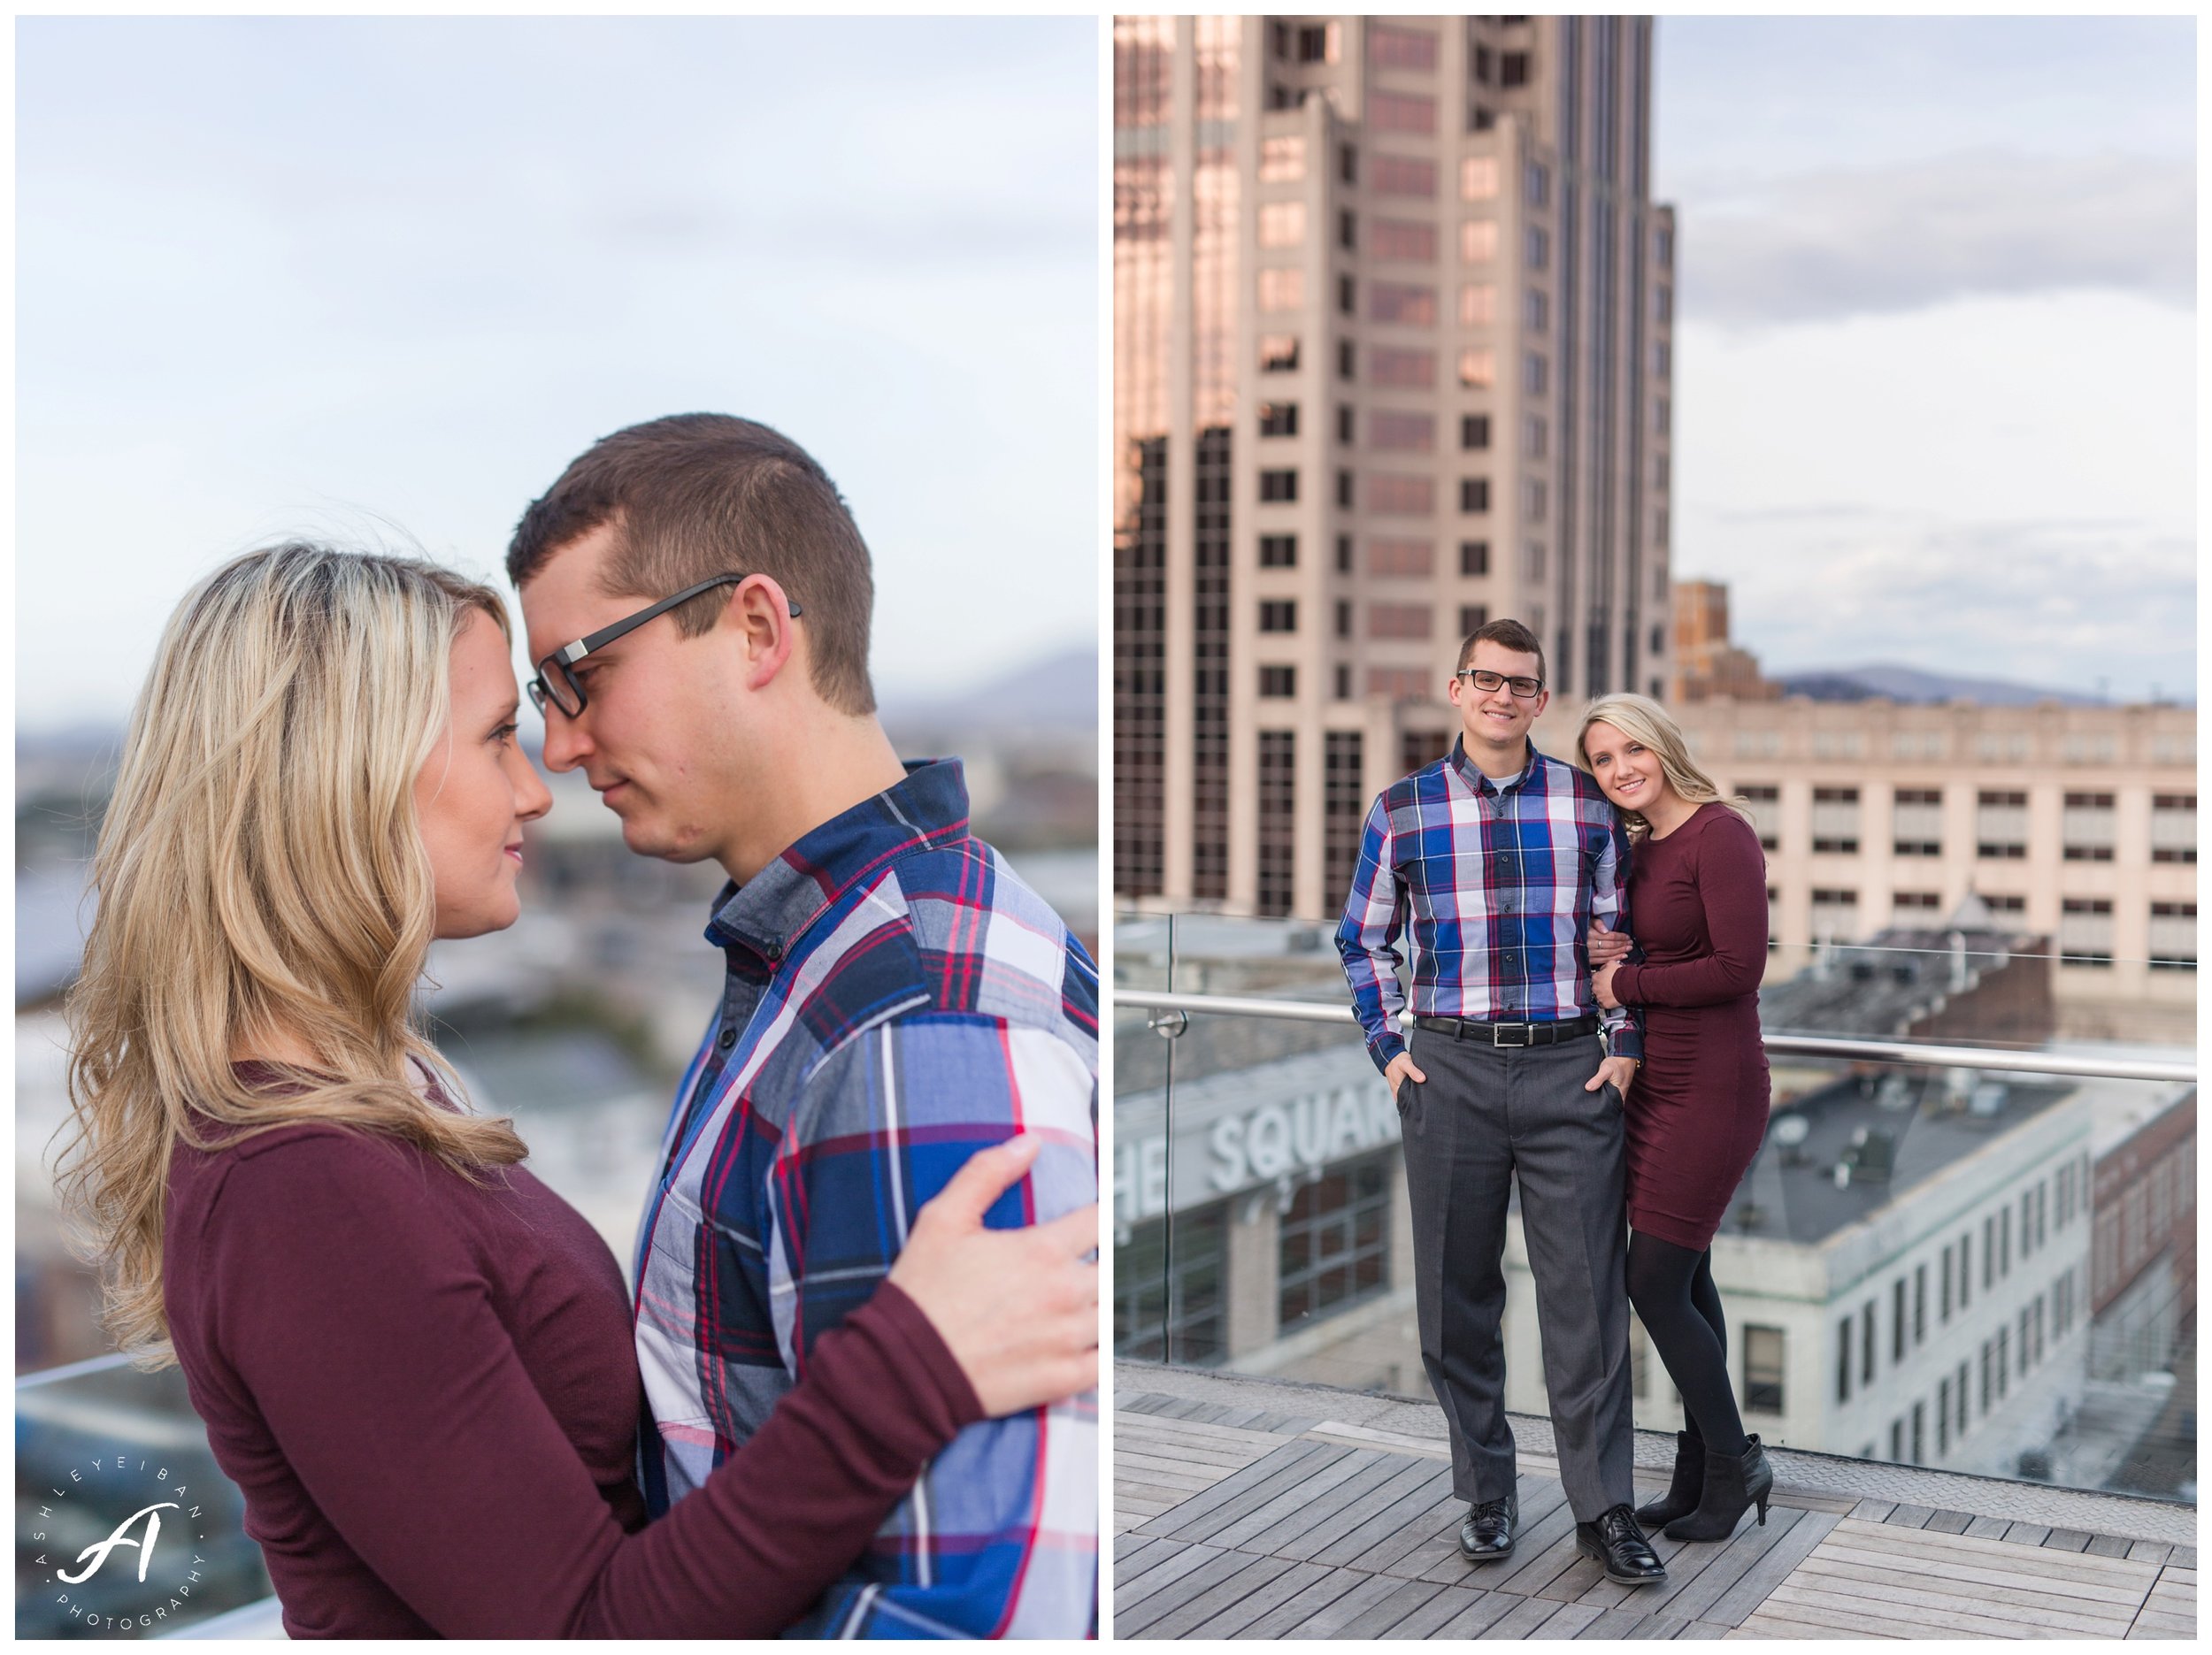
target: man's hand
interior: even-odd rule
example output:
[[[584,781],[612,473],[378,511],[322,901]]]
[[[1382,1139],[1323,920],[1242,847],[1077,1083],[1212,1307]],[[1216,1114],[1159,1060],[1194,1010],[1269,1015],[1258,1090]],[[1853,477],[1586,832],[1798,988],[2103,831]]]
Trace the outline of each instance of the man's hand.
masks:
[[[1625,957],[1632,946],[1632,939],[1624,934],[1612,931],[1601,921],[1594,919],[1586,940],[1587,955],[1594,969],[1617,962]]]
[[[1594,1092],[1609,1082],[1614,1084],[1624,1101],[1639,1067],[1637,1060],[1624,1056],[1609,1056],[1601,1061],[1599,1069],[1584,1089],[1588,1092]]]
[[[1621,962],[1616,959],[1597,970],[1593,976],[1593,992],[1600,1006],[1606,1009],[1617,1008],[1621,1003],[1614,991],[1613,981]]]
[[[1402,1052],[1389,1061],[1384,1072],[1394,1101],[1401,1084],[1409,1077],[1417,1083],[1425,1083],[1426,1075],[1415,1065],[1409,1052]]]

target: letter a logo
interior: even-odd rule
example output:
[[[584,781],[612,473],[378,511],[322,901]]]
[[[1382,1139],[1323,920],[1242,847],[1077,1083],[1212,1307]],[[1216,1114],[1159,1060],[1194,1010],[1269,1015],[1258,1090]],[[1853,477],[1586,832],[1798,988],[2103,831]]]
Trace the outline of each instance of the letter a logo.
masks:
[[[57,1570],[58,1578],[70,1583],[81,1583],[91,1577],[104,1565],[111,1551],[119,1544],[142,1548],[137,1579],[144,1582],[161,1523],[157,1513],[161,1509],[178,1509],[175,1502],[165,1502],[142,1508],[117,1527],[108,1538],[80,1552],[77,1560],[81,1562],[88,1558],[94,1559],[81,1573],[73,1575]],[[142,1517],[148,1521],[143,1543],[124,1536]]]

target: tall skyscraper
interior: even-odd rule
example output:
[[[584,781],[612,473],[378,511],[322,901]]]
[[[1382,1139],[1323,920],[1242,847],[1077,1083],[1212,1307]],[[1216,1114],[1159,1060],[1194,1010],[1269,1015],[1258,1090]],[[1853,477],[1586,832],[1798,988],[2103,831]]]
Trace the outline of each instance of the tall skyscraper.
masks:
[[[1131,17],[1115,21],[1115,881],[1120,897],[1270,915],[1332,916],[1348,890],[1367,804],[1386,783],[1443,752],[1457,723],[1444,694],[1463,636],[1489,618],[1522,618],[1544,640],[1554,693],[1574,699],[1626,687],[1663,694],[1666,667],[1673,221],[1648,199],[1652,21],[1640,18]]]

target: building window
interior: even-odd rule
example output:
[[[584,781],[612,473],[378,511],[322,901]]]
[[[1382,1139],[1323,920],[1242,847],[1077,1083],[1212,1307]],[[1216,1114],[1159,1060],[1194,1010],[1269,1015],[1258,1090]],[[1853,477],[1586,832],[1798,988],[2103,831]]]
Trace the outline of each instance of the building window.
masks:
[[[1264,248],[1287,248],[1302,245],[1305,231],[1305,203],[1302,201],[1265,202],[1260,204],[1257,221],[1258,244]]]
[[[1949,1445],[1952,1383],[1947,1374],[1939,1381],[1938,1405],[1936,1423],[1937,1453],[1939,1460],[1947,1453]]]
[[[1990,1410],[1992,1397],[1992,1344],[1985,1339],[1980,1347],[1978,1377],[1978,1414],[1985,1419]]]
[[[1901,1276],[1893,1283],[1893,1365],[1902,1365],[1907,1352],[1907,1284]]]
[[[1492,82],[1494,71],[1494,55],[1488,46],[1478,44],[1473,50],[1472,77],[1479,84],[1487,85]]]
[[[1958,1302],[1962,1312],[1970,1304],[1971,1283],[1971,1233],[1970,1229],[1962,1234],[1958,1243]]]
[[[1532,461],[1541,461],[1548,457],[1548,425],[1544,418],[1539,415],[1531,414],[1524,417],[1524,441],[1525,457]]]
[[[1838,1322],[1838,1366],[1836,1378],[1836,1399],[1839,1404],[1848,1403],[1851,1394],[1853,1366],[1852,1354],[1853,1317],[1847,1315]]]
[[[1996,1332],[1993,1366],[1998,1398],[2001,1400],[2008,1393],[2009,1368],[2009,1328],[2001,1327]]]
[[[1548,328],[1548,299],[1540,289],[1529,288],[1525,296],[1525,323],[1529,331],[1539,333],[1546,333]]]
[[[1259,695],[1263,698],[1292,698],[1295,696],[1295,667],[1291,665],[1262,665],[1259,670]]]
[[[1336,474],[1335,497],[1338,507],[1348,510],[1353,507],[1355,500],[1354,473],[1348,470],[1339,470]],[[1384,503],[1385,495],[1379,489],[1376,509],[1379,510],[1393,509]],[[1429,479],[1418,479],[1426,484]]]
[[[1467,157],[1461,164],[1461,199],[1468,202],[1493,199],[1499,194],[1499,165],[1495,157]]]
[[[1547,486],[1542,480],[1532,478],[1523,478],[1521,509],[1525,521],[1532,525],[1543,523],[1547,519],[1548,496]]]
[[[1913,1345],[1916,1348],[1924,1343],[1926,1331],[1927,1289],[1928,1274],[1925,1261],[1915,1265],[1912,1302]]]
[[[1433,351],[1420,349],[1386,349],[1379,347],[1370,350],[1369,381],[1379,387],[1427,389],[1434,387],[1435,357]]]
[[[1428,639],[1432,632],[1432,611],[1429,605],[1386,603],[1378,602],[1369,604],[1369,637],[1379,640]]]
[[[1305,170],[1305,146],[1302,135],[1292,134],[1263,138],[1259,177],[1262,182],[1288,182],[1302,180]]]
[[[1813,848],[1816,853],[1855,854],[1859,847],[1860,796],[1857,787],[1818,787],[1815,788],[1812,817]]]
[[[1525,194],[1528,206],[1540,210],[1548,209],[1549,204],[1549,188],[1550,176],[1548,168],[1540,162],[1532,160],[1526,165]]]
[[[1379,155],[1374,157],[1369,185],[1377,195],[1432,198],[1436,195],[1437,170],[1434,161],[1417,157]]]
[[[1378,537],[1369,541],[1368,563],[1371,574],[1379,577],[1426,578],[1433,572],[1433,544],[1429,540]]]
[[[2193,970],[2196,966],[2196,904],[2193,902],[2155,902],[2151,903],[2148,939],[2149,964],[2153,969]]]
[[[1347,143],[1340,147],[1339,157],[1339,177],[1340,181],[1346,184],[1356,184],[1357,180],[1357,153],[1356,146]]]
[[[1354,278],[1348,274],[1340,274],[1337,280],[1337,307],[1340,314],[1351,316],[1356,314],[1356,282]]]
[[[1436,100],[1431,96],[1377,91],[1370,93],[1365,110],[1367,123],[1376,131],[1432,135],[1436,128]]]
[[[1348,701],[1353,698],[1353,673],[1349,664],[1339,663],[1334,670],[1334,698],[1340,701]],[[1330,888],[1333,892],[1340,882],[1333,882]]]
[[[1548,387],[1548,367],[1547,359],[1539,353],[1532,351],[1525,354],[1523,384],[1527,395],[1539,396],[1547,395]]]
[[[1937,893],[1901,891],[1893,893],[1893,909],[1899,916],[1936,913],[1939,907],[1939,898]]]
[[[1463,577],[1475,577],[1486,576],[1489,571],[1489,543],[1486,540],[1467,540],[1460,542],[1460,570]]]
[[[1901,1416],[1892,1421],[1890,1428],[1889,1448],[1889,1460],[1893,1463],[1903,1462],[1905,1450],[1904,1422]]]
[[[1334,624],[1335,636],[1340,639],[1349,639],[1353,634],[1353,604],[1348,601],[1340,601],[1335,604]]]
[[[1947,1326],[1952,1313],[1954,1282],[1954,1249],[1947,1244],[1943,1249],[1940,1257],[1940,1276],[1939,1323]]]
[[[1779,798],[1778,787],[1771,785],[1745,785],[1738,788],[1738,795],[1748,808],[1762,847],[1769,852],[1778,849]]]
[[[1263,334],[1260,341],[1260,368],[1263,372],[1295,372],[1299,365],[1299,341],[1294,335],[1279,334]]]
[[[1368,801],[1363,776],[1363,737],[1359,731],[1331,731],[1325,732],[1324,806],[1324,894],[1333,900],[1349,891],[1356,870]],[[1350,699],[1350,668],[1338,667],[1338,700]]]
[[[1396,410],[1376,410],[1370,413],[1370,447],[1379,451],[1432,452],[1435,446],[1435,418],[1431,414]]]
[[[1461,227],[1461,252],[1463,264],[1479,264],[1490,263],[1497,257],[1498,227],[1494,220],[1471,219],[1463,222]]]
[[[1849,941],[1855,935],[1857,921],[1857,892],[1854,890],[1816,888],[1812,891],[1811,925],[1814,941]]]
[[[1292,908],[1295,823],[1295,733],[1286,731],[1258,732],[1258,811],[1256,908],[1263,916],[1287,916]]]
[[[1348,208],[1339,210],[1337,223],[1337,246],[1343,250],[1355,251],[1358,246],[1356,212]]]
[[[1266,437],[1283,437],[1296,436],[1299,428],[1297,404],[1284,402],[1263,402],[1258,409],[1260,435]]]
[[[1339,446],[1352,447],[1356,441],[1356,414],[1352,406],[1339,404],[1336,412],[1336,431]]]
[[[1460,510],[1465,514],[1486,513],[1490,508],[1490,490],[1488,479],[1479,478],[1462,479],[1460,485]]]
[[[1337,354],[1338,374],[1340,379],[1346,381],[1351,381],[1356,378],[1355,368],[1356,353],[1353,341],[1339,341]]]
[[[1899,857],[1936,857],[1941,854],[1942,821],[1942,793],[1940,789],[1898,788],[1893,794],[1893,853]]]
[[[1348,574],[1353,571],[1353,540],[1351,536],[1340,533],[1336,539],[1336,566],[1338,572]]]
[[[1469,347],[1460,351],[1458,358],[1458,375],[1461,387],[1467,388],[1489,388],[1495,381],[1495,353],[1487,347]]]
[[[1874,1382],[1876,1368],[1877,1316],[1877,1302],[1870,1298],[1863,1308],[1861,1320],[1862,1383],[1870,1385]]]
[[[2114,795],[2108,793],[2066,793],[2062,824],[2062,859],[2068,861],[2111,862],[2114,855]]]
[[[1977,800],[1977,854],[1979,859],[2019,860],[2025,858],[2027,834],[2026,811],[2027,799],[2024,791],[1978,791]]]
[[[1298,498],[1298,472],[1294,469],[1265,470],[1259,472],[1259,498],[1263,502],[1294,502]]]
[[[1291,534],[1262,535],[1258,541],[1259,563],[1262,568],[1288,569],[1296,567],[1297,537]]]
[[[1225,1288],[1229,1203],[1217,1202],[1175,1213],[1173,1253],[1168,1250],[1166,1221],[1154,1218],[1131,1226],[1129,1243],[1116,1248],[1114,1338],[1116,1353],[1133,1358],[1197,1365],[1217,1364],[1226,1353]]]
[[[1970,1362],[1962,1360],[1958,1366],[1954,1390],[1955,1406],[1955,1430],[1962,1438],[1969,1429],[1968,1383]]]
[[[1463,451],[1486,451],[1490,446],[1490,419],[1487,414],[1466,414],[1461,418],[1460,446]]]
[[[1379,323],[1425,327],[1433,327],[1436,319],[1435,288],[1428,286],[1377,282],[1370,287],[1370,319]]]
[[[1373,1156],[1331,1169],[1319,1180],[1302,1186],[1281,1222],[1279,1247],[1279,1326],[1286,1333],[1295,1322],[1343,1307],[1386,1287],[1389,1278],[1388,1258],[1391,1155]]]
[[[1459,614],[1459,632],[1463,641],[1488,623],[1487,605],[1461,605]]]
[[[1257,272],[1257,307],[1260,311],[1271,313],[1299,310],[1303,305],[1303,272],[1296,267],[1263,267]]]
[[[1549,239],[1548,232],[1540,226],[1530,226],[1526,229],[1525,249],[1527,267],[1533,271],[1542,271],[1548,267]]]
[[[1399,668],[1370,668],[1367,674],[1367,693],[1370,697],[1396,702],[1421,701],[1431,698],[1428,675],[1421,670]],[[1418,763],[1405,767],[1408,772],[1419,767]]]
[[[1486,326],[1494,322],[1496,288],[1487,283],[1467,283],[1461,286],[1458,317],[1462,326]]]
[[[2113,961],[2112,904],[2110,899],[2063,898],[2058,941],[2062,964],[2108,968]]]
[[[2008,1205],[1999,1213],[1999,1253],[1998,1273],[2001,1279],[2008,1278],[2012,1244],[2011,1210]]]
[[[1263,633],[1291,633],[1296,631],[1296,603],[1294,600],[1270,600],[1262,601],[1259,606],[1259,631]]]
[[[2196,860],[2196,796],[2193,794],[2154,794],[2151,819],[2152,858],[2154,862],[2194,863]]]
[[[1925,1459],[1924,1438],[1924,1402],[1916,1400],[1911,1408],[1909,1452],[1911,1464],[1923,1465]]]
[[[1437,255],[1437,233],[1434,225],[1415,221],[1375,219],[1370,227],[1370,253],[1378,259],[1433,264]]]
[[[1530,81],[1531,53],[1525,51],[1508,51],[1502,54],[1500,59],[1499,83],[1502,88],[1525,87]]]
[[[1778,1414],[1785,1413],[1785,1333],[1778,1328],[1747,1325],[1744,1330],[1745,1351],[1744,1405],[1746,1411]]]

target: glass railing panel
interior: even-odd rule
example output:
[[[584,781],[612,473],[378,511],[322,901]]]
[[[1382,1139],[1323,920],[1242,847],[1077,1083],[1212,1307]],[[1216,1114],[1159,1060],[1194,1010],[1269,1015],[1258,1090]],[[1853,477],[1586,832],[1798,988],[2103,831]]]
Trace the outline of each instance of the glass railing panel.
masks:
[[[259,1549],[243,1532],[243,1497],[218,1468],[178,1369],[146,1373],[109,1358],[18,1381],[16,1428],[17,1575],[16,1629],[19,1638],[167,1636],[273,1598]]]
[[[1774,1091],[1768,1135],[1724,1217],[1712,1260],[1730,1320],[1732,1374],[1747,1427],[1776,1444],[2194,1502],[2193,1042],[2152,1021],[2110,1018],[2101,976],[2172,970],[2141,960],[2088,965],[1962,938],[1937,947],[1798,946],[1775,949],[1762,998]],[[1167,1046],[1117,1071],[1118,1152],[1167,1170],[1118,1260],[1191,1280],[1190,1304],[1219,1287],[1218,1341],[1171,1353],[1117,1336],[1119,1353],[1426,1398],[1414,1315],[1410,1225],[1394,1107],[1363,1046],[1325,926],[1179,915],[1171,974],[1156,948],[1149,977],[1201,1002],[1151,1019],[1181,1031],[1164,1041],[1140,1008],[1124,1006],[1119,1026]],[[1533,1300],[1517,1209],[1508,1222],[1508,1406],[1546,1413]],[[1682,1424],[1679,1399],[1640,1328],[1630,1347],[1637,1422],[1661,1430]],[[1280,1002],[1280,1015],[1210,1013],[1204,999],[1253,1002]],[[1841,1038],[1874,1048],[1852,1059],[1786,1049]],[[2147,1064],[2162,1079],[2042,1071],[2071,1067],[2139,1072]],[[1932,1047],[1946,1061],[1901,1062],[1884,1053]],[[1164,919],[1124,921],[1133,937],[1165,935]],[[1137,950],[1123,986],[1139,991]]]

